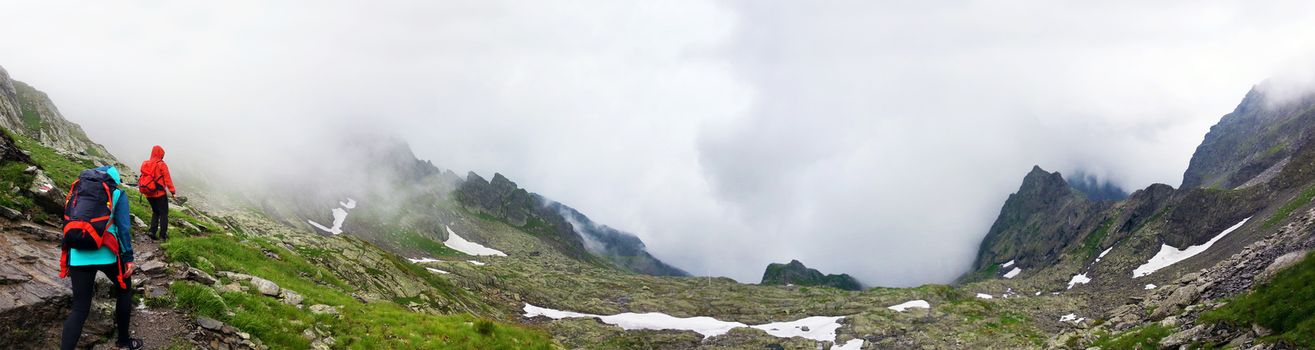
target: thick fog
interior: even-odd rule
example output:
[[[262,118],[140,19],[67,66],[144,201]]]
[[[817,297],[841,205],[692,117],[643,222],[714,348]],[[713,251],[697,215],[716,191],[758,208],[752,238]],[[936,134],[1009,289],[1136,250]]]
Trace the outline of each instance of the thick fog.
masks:
[[[7,15],[0,23],[0,64],[13,76],[49,93],[63,113],[130,165],[145,159],[152,144],[165,145],[173,168],[203,169],[210,175],[243,180],[292,176],[334,159],[319,150],[336,148],[336,137],[363,130],[396,134],[408,140],[419,157],[456,172],[503,173],[526,188],[577,208],[599,222],[638,234],[656,256],[687,271],[757,282],[766,264],[796,259],[829,273],[850,272],[868,285],[903,286],[950,281],[968,267],[990,223],[1031,166],[1094,175],[1131,191],[1158,181],[1178,186],[1192,152],[1210,126],[1237,104],[1253,84],[1312,62],[1315,54],[1315,2],[1115,1],[1085,3],[1038,1],[989,2],[585,1],[562,2],[436,1],[8,2],[0,5]]]

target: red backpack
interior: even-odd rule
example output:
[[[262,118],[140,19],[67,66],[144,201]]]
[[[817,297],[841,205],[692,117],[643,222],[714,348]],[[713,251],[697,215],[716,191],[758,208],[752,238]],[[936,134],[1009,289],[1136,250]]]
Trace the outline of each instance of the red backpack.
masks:
[[[162,179],[159,175],[159,161],[152,161],[148,160],[141,165],[138,183],[138,189],[140,193],[149,195],[149,194],[161,191],[163,187],[161,183]]]

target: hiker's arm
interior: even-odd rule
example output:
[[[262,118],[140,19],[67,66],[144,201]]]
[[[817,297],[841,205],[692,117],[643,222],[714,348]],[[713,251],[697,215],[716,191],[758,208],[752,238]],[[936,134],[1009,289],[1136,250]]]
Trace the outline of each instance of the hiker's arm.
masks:
[[[121,194],[114,206],[115,212],[113,213],[114,219],[113,225],[116,227],[116,237],[120,244],[121,256],[124,262],[130,263],[134,261],[134,254],[132,246],[132,234],[131,230],[132,226],[131,213],[129,207],[130,204],[127,196]]]
[[[162,183],[167,190],[168,190],[170,194],[176,194],[176,190],[171,178],[171,174],[168,167],[166,163],[160,162],[160,167],[162,174],[160,174]]]

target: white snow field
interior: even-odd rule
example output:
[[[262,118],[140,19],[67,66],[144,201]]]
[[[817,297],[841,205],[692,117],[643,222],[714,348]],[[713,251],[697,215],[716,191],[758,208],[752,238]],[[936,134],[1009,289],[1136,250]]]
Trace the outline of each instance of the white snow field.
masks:
[[[993,296],[989,294],[980,293],[976,293],[976,297],[982,299],[993,299]]]
[[[484,266],[488,264],[479,261],[473,260],[468,260],[468,262],[474,265],[479,266]]]
[[[445,225],[445,228],[449,235],[448,239],[442,242],[448,247],[466,254],[474,256],[506,256],[506,254],[498,250],[487,247],[467,240],[454,232],[450,227]]]
[[[1020,268],[1015,267],[1015,268],[1003,275],[1004,278],[1011,279],[1019,275],[1023,270]]]
[[[342,233],[342,227],[348,215],[348,209],[354,209],[356,206],[356,201],[351,198],[347,198],[347,202],[338,202],[344,208],[334,208],[332,211],[333,218],[332,227],[327,227],[314,221],[307,220],[308,223],[323,231],[336,235]]]
[[[927,301],[923,300],[914,300],[907,302],[889,307],[887,308],[899,312],[904,312],[911,308],[921,308],[930,309],[930,305]]]
[[[1014,265],[1015,261],[1016,260],[1011,260],[1000,266],[1003,268],[1008,268]]]
[[[1146,284],[1144,288],[1146,290],[1150,290],[1158,288],[1156,287],[1159,287],[1154,284]]]
[[[1072,277],[1068,284],[1067,289],[1072,289],[1075,285],[1088,283],[1092,280],[1085,274],[1079,274]]]
[[[1080,318],[1075,314],[1071,313],[1060,317],[1059,322],[1066,322],[1079,323],[1085,320],[1085,318]]]
[[[450,274],[450,272],[433,268],[430,268],[426,267],[427,270],[431,272],[443,274]]]
[[[782,338],[801,337],[814,340],[835,342],[836,330],[841,326],[839,322],[844,316],[815,316],[789,322],[780,322],[749,326],[743,323],[722,321],[709,317],[698,317],[680,318],[661,313],[625,313],[614,315],[596,315],[542,308],[527,303],[524,308],[524,318],[542,316],[554,319],[573,318],[596,318],[604,323],[618,326],[626,330],[680,330],[697,332],[707,338],[725,334],[734,328],[748,327],[762,330],[773,336]],[[830,350],[859,349],[862,344],[862,339],[854,339],[842,345],[833,345]]]
[[[1250,216],[1217,235],[1207,242],[1201,245],[1192,246],[1182,249],[1175,248],[1166,244],[1162,244],[1161,248],[1157,254],[1146,263],[1136,268],[1133,272],[1133,277],[1137,278],[1149,275],[1159,270],[1192,257],[1205,251],[1218,241],[1228,234],[1244,225],[1250,218]]]

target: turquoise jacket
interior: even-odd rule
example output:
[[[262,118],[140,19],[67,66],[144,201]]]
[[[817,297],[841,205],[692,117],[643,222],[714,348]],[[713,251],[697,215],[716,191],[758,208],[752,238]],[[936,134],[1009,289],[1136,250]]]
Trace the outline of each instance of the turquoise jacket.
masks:
[[[131,217],[128,198],[124,195],[122,190],[116,188],[113,193],[114,212],[112,213],[113,221],[107,229],[119,241],[122,260],[126,263],[134,261],[131,230]],[[81,266],[114,264],[117,260],[112,251],[106,246],[94,251],[84,251],[72,248],[69,253],[69,266]],[[96,169],[107,173],[115,182],[115,187],[122,183],[120,175],[117,169],[111,166],[104,166]]]

